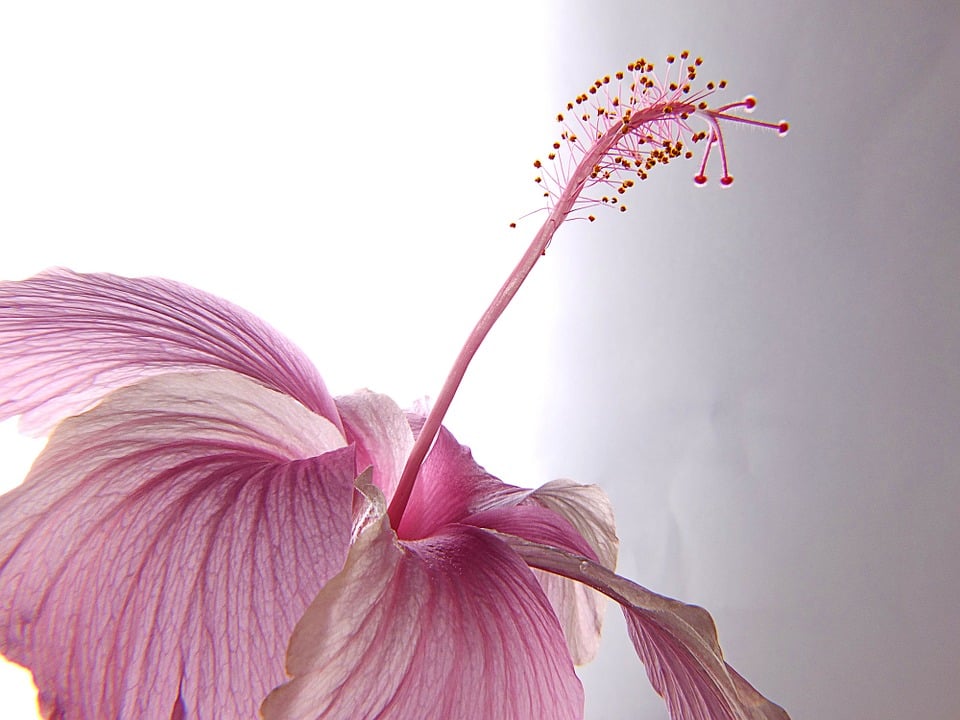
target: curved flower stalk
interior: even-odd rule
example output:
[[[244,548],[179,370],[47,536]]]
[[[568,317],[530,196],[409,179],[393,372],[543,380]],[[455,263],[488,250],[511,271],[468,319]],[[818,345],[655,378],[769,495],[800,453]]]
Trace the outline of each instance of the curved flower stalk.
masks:
[[[673,719],[781,720],[787,717],[724,662],[711,618],[704,610],[657,595],[615,574],[617,547],[612,508],[600,488],[557,480],[531,492],[504,483],[485,471],[442,425],[442,418],[474,352],[564,220],[595,204],[624,207],[610,198],[587,199],[586,190],[609,185],[619,197],[654,166],[681,156],[685,142],[707,141],[698,182],[712,147],[721,155],[722,182],[729,177],[720,121],[745,121],[729,111],[752,106],[752,99],[712,110],[703,105],[712,88],[694,93],[695,59],[678,82],[654,79],[646,61],[634,62],[626,75],[600,80],[570,107],[583,106],[576,134],[565,124],[548,172],[540,162],[549,212],[545,225],[474,331],[429,415],[405,413],[389,398],[367,391],[333,399],[308,360],[279,334],[234,305],[173,282],[54,271],[20,282],[0,283],[0,419],[20,415],[26,431],[54,430],[23,485],[0,498],[0,652],[33,670],[45,717],[90,720],[98,718],[268,718],[582,718],[584,693],[573,667],[594,657],[601,632],[603,593],[621,604],[637,654]],[[695,116],[706,122],[707,134],[690,129]]]

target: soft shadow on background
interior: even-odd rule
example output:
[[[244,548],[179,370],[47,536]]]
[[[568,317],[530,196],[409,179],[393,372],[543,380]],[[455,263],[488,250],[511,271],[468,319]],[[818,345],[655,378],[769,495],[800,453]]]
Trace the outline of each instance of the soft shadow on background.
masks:
[[[787,139],[752,130],[727,130],[734,187],[694,189],[692,163],[660,169],[629,198],[630,213],[567,226],[477,358],[447,423],[484,466],[508,482],[533,486],[559,476],[602,485],[614,501],[622,544],[620,572],[655,590],[703,605],[713,613],[729,661],[797,720],[826,718],[955,719],[960,711],[960,563],[960,364],[960,119],[960,8],[953,2],[658,3],[545,1],[464,7],[416,2],[321,10],[308,3],[258,8],[212,3],[170,3],[146,11],[123,3],[34,4],[0,8],[0,279],[20,279],[51,265],[176,278],[224,296],[263,316],[305,348],[336,393],[368,385],[404,403],[436,391],[462,339],[536,228],[538,216],[506,225],[539,205],[530,162],[553,142],[555,112],[593,80],[641,55],[656,60],[686,47],[705,58],[702,77],[728,78],[730,100],[757,95],[757,117],[792,122]],[[589,719],[666,718],[611,607],[600,657],[583,671]],[[18,442],[9,423],[1,427],[5,488],[21,478],[37,446]]]

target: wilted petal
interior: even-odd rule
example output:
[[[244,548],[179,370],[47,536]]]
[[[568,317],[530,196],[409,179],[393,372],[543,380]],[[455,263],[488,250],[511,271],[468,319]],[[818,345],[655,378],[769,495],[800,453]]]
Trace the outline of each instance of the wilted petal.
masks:
[[[535,502],[567,519],[593,550],[602,566],[612,571],[616,566],[619,543],[616,533],[613,509],[605,493],[596,485],[580,485],[568,480],[555,480],[534,491],[526,502]],[[575,664],[581,665],[592,661],[599,648],[606,600],[601,594],[587,586],[555,574],[536,570],[536,574],[553,605],[564,630],[570,652]]]
[[[356,443],[358,470],[373,466],[373,482],[387,498],[391,498],[395,490],[405,463],[414,442],[413,433],[404,413],[390,397],[364,390],[348,396],[337,397],[336,403],[348,442]]]
[[[333,401],[312,364],[289,341],[251,314],[223,300],[179,283],[155,278],[131,279],[106,274],[84,275],[57,269],[20,282],[0,282],[0,420],[22,414],[21,429],[32,434],[42,434],[63,418],[89,407],[110,391],[156,373],[189,370],[224,369],[240,373],[287,394],[340,427]]]
[[[646,669],[648,677],[655,690],[663,697],[673,720],[790,720],[785,711],[762,696],[729,666],[724,662],[713,621],[706,610],[655,594],[591,561],[563,550],[517,538],[501,536],[531,566],[585,583],[618,601],[622,606],[631,639]]]
[[[288,654],[288,671],[294,679],[271,694],[261,708],[266,720],[430,718],[562,719],[582,717],[582,689],[571,664],[559,626],[547,600],[530,571],[511,549],[488,531],[473,527],[451,526],[424,540],[399,543],[385,516],[369,525],[351,549],[343,572],[325,586],[294,631]]]
[[[286,397],[238,374],[223,372],[160,375],[113,393],[89,413],[66,420],[57,428],[24,484],[0,499],[0,651],[33,670],[45,707],[70,719],[133,718],[251,718],[267,692],[283,680],[284,649],[293,627],[324,583],[341,569],[349,544],[355,456],[333,424]]]

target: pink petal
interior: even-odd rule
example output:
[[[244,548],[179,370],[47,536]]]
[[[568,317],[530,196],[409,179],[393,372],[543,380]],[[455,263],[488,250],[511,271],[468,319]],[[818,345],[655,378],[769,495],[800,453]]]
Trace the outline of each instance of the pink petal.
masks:
[[[613,509],[609,499],[601,488],[595,485],[582,485],[566,479],[560,479],[548,483],[533,491],[525,502],[533,502],[552,511],[568,520],[593,550],[602,566],[610,570],[615,570],[619,547],[619,540],[616,534],[615,519]]]
[[[186,370],[225,369],[240,373],[291,396],[340,427],[334,403],[318,374],[301,352],[271,328],[239,307],[187,286],[160,279],[129,279],[111,275],[83,275],[56,269],[21,282],[0,282],[0,420],[20,414],[23,431],[41,435],[63,418],[87,408],[111,390],[155,373]]]
[[[352,548],[343,572],[326,585],[296,628],[288,652],[288,672],[295,678],[269,695],[261,709],[266,720],[365,718],[495,718],[499,720],[542,718],[556,720],[582,717],[583,696],[555,617],[532,573],[508,547],[484,529],[450,526],[432,538],[400,543],[385,518],[369,525]]]
[[[446,525],[460,522],[468,515],[505,504],[515,504],[526,496],[526,491],[507,485],[487,472],[475,462],[469,449],[459,444],[448,430],[441,428],[434,443],[419,472],[416,484],[397,531],[398,536],[403,539],[418,539],[430,536]]]
[[[611,572],[597,563],[563,550],[517,538],[501,536],[531,566],[585,583],[618,601],[623,609],[631,639],[646,668],[648,677],[655,690],[663,697],[673,720],[790,720],[785,711],[762,696],[728,665],[724,662],[713,621],[707,611],[656,594]]]
[[[568,480],[555,480],[534,491],[526,502],[535,502],[567,519],[592,549],[601,565],[609,570],[615,570],[619,546],[612,507],[605,493],[597,485],[583,486]],[[606,601],[600,593],[585,585],[554,574],[537,570],[536,574],[553,606],[564,630],[571,656],[578,666],[594,660],[599,647]]]
[[[568,520],[548,509],[532,504],[523,503],[497,507],[472,514],[463,519],[461,523],[520,537],[528,540],[562,548],[568,551],[596,559],[595,553]]]
[[[356,443],[358,470],[362,470],[368,466],[373,467],[373,482],[388,499],[392,497],[407,458],[414,444],[414,435],[403,411],[389,397],[364,390],[351,395],[337,398],[336,403],[348,442]]]
[[[0,499],[0,651],[33,670],[45,707],[57,717],[85,720],[108,718],[251,718],[267,692],[284,679],[283,656],[293,626],[327,580],[340,570],[349,548],[355,457],[334,425],[291,399],[241,375],[219,372],[159,375],[113,393],[94,409],[60,424],[23,485]]]
[[[507,485],[490,475],[474,461],[468,448],[460,445],[447,430],[442,429],[421,470],[409,504],[400,524],[399,537],[410,539],[428,536],[447,523],[462,523],[495,530],[585,555],[611,569],[615,567],[618,542],[612,509],[602,490],[562,480],[553,482],[533,492]],[[577,665],[588,662],[597,654],[605,600],[593,590],[578,583],[547,573],[536,573],[562,624],[571,655]]]

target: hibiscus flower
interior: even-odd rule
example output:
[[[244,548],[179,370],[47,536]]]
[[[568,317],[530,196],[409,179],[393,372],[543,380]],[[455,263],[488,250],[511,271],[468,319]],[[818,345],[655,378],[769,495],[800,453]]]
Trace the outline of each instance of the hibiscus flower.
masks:
[[[728,111],[752,106],[752,99],[711,110],[689,86],[700,60],[690,62],[674,82],[653,79],[651,65],[639,59],[616,78],[599,80],[569,107],[584,106],[574,129],[567,123],[547,164],[536,162],[549,204],[545,225],[470,337],[430,413],[404,412],[392,399],[367,391],[334,399],[302,352],[248,312],[217,298],[171,281],[52,271],[21,282],[0,283],[0,419],[19,415],[24,431],[51,437],[23,484],[0,499],[0,652],[33,671],[44,716],[62,718],[268,718],[581,718],[584,695],[573,665],[588,662],[598,649],[604,594],[621,605],[636,652],[673,719],[767,720],[788,717],[725,663],[707,611],[660,596],[615,574],[617,543],[611,506],[600,488],[556,480],[532,492],[508,485],[486,472],[440,423],[471,357],[565,219],[595,205],[616,205],[633,180],[685,153],[682,138],[708,140],[705,156],[717,146],[729,184],[719,120],[744,120]],[[612,186],[611,197],[586,198],[584,189]],[[710,134],[693,133],[687,122],[703,116]]]

